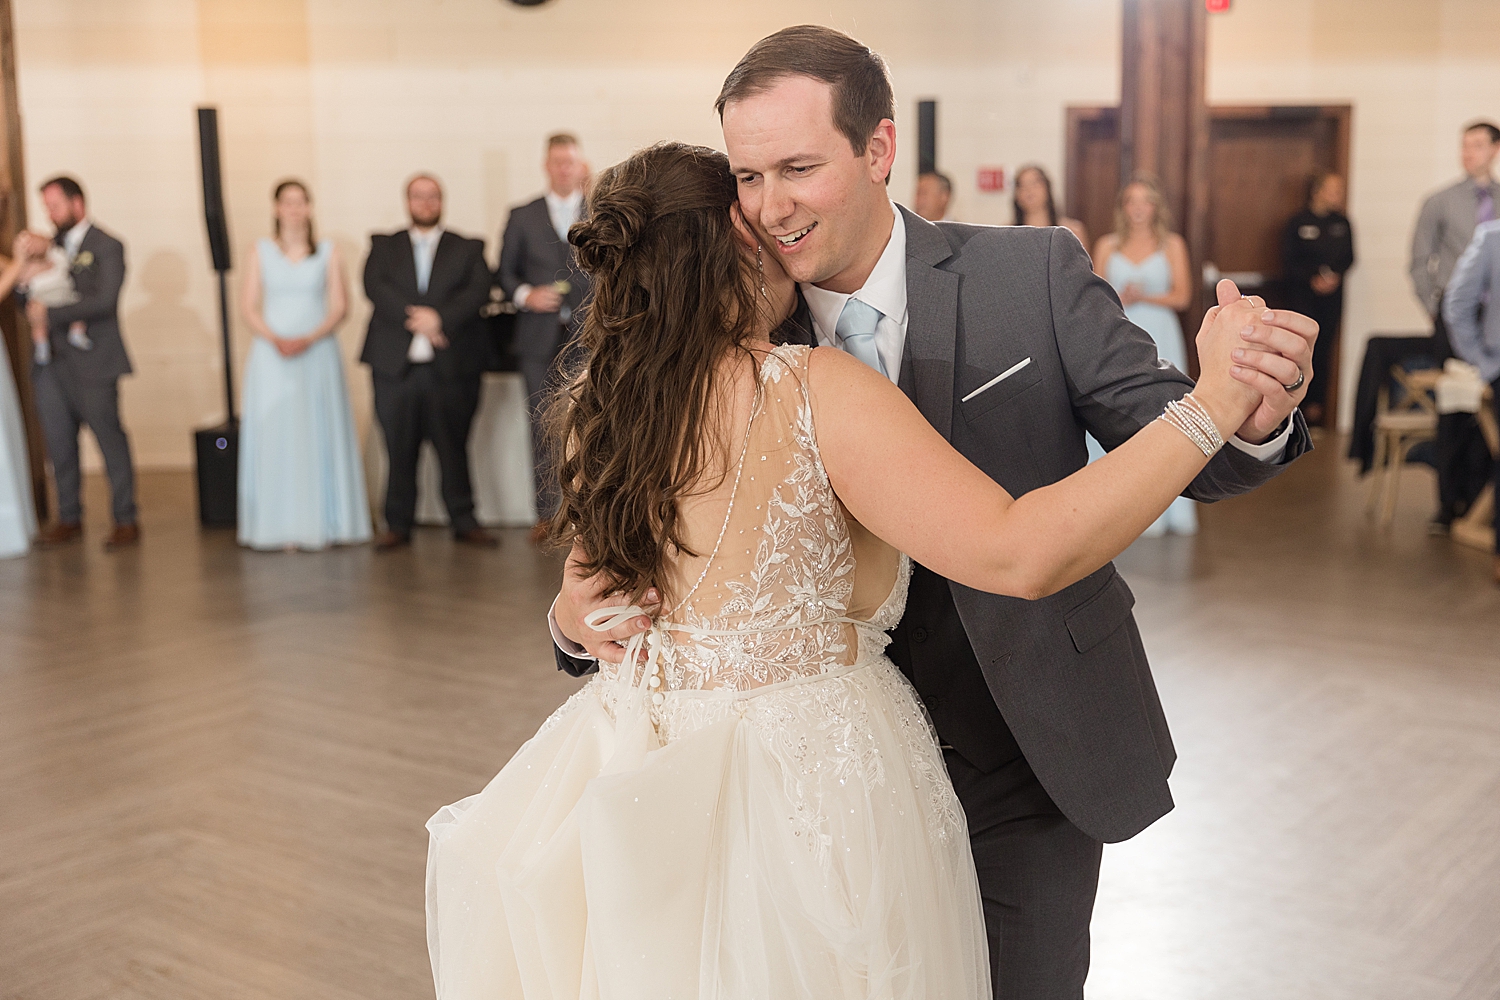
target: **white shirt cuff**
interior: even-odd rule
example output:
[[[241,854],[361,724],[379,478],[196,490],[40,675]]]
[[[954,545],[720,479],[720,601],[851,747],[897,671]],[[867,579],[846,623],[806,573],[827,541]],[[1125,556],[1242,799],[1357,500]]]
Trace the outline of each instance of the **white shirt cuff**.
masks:
[[[549,608],[547,619],[549,630],[555,644],[564,654],[573,658],[593,661],[598,660],[584,648],[571,640],[562,633],[555,619],[555,609],[556,597],[553,603]]]
[[[512,301],[519,310],[524,311],[529,311],[525,303],[533,287],[527,283],[517,287],[512,297]]]
[[[411,340],[407,356],[408,362],[420,364],[433,361],[435,356],[434,348],[431,342],[425,335],[415,334]]]
[[[1262,444],[1252,444],[1243,440],[1236,435],[1231,437],[1228,443],[1242,452],[1262,462],[1273,464],[1282,461],[1295,424],[1294,416],[1288,418],[1282,431]]]

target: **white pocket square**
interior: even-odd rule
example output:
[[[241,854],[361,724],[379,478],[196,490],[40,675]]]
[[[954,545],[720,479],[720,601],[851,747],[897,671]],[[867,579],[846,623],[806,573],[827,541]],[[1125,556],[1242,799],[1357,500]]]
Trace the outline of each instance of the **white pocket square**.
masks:
[[[960,401],[966,403],[1004,381],[1031,364],[1033,358],[1027,357],[991,380],[963,397]]]

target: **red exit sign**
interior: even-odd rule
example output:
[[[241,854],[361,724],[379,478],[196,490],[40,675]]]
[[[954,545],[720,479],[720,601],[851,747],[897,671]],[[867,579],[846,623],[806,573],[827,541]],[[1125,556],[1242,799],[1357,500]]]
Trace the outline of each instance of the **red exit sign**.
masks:
[[[1001,167],[982,167],[978,169],[976,183],[979,191],[989,193],[1005,191],[1005,169]]]
[[[1229,11],[1231,6],[1231,0],[1205,0],[1205,4],[1206,10],[1210,13],[1224,13]]]

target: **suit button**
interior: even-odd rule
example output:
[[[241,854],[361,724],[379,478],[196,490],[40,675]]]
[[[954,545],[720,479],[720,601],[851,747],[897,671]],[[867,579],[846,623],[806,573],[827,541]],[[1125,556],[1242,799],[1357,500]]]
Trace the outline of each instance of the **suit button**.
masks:
[[[913,630],[911,635],[912,641],[919,643],[925,642],[929,635],[929,631],[924,628],[918,627]]]

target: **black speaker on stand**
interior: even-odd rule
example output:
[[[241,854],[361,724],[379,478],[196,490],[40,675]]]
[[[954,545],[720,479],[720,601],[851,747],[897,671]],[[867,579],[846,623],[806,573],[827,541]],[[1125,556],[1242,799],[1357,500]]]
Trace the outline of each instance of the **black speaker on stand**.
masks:
[[[218,277],[226,419],[222,425],[194,431],[200,522],[204,527],[235,527],[237,520],[238,422],[235,405],[226,275],[231,267],[230,244],[222,194],[217,112],[214,107],[197,108],[205,221],[213,265]]]

